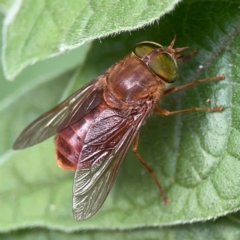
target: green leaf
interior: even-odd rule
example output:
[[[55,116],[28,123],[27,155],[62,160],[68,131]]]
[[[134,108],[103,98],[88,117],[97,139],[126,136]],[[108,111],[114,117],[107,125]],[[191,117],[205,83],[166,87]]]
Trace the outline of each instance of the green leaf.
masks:
[[[199,223],[182,225],[178,226],[164,227],[158,227],[154,226],[146,227],[138,227],[134,229],[123,229],[119,230],[117,229],[110,231],[93,230],[83,231],[76,231],[69,233],[54,230],[42,229],[36,229],[20,230],[10,233],[4,234],[0,234],[0,238],[5,240],[16,239],[32,240],[33,238],[36,240],[40,240],[44,239],[55,240],[55,239],[62,240],[68,239],[75,240],[81,239],[82,240],[90,240],[94,239],[101,240],[113,240],[111,239],[120,240],[124,239],[129,240],[139,240],[146,239],[150,240],[161,239],[169,239],[174,240],[191,239],[195,240],[202,239],[211,239],[232,240],[236,240],[240,238],[239,223],[239,214],[235,214],[228,217],[221,218],[215,221],[210,221],[206,223]]]
[[[0,0],[0,11],[6,14],[7,14],[7,12],[12,5],[14,1],[15,0]]]
[[[12,80],[26,66],[42,59],[48,58],[64,52],[67,50],[76,48],[86,42],[103,37],[108,35],[139,28],[154,21],[167,12],[173,9],[180,0],[168,1],[160,1],[162,2],[141,0],[123,1],[107,0],[103,1],[93,0],[80,0],[82,1],[70,0],[65,1],[59,0],[23,0],[21,1],[15,1],[7,12],[6,19],[4,23],[3,37],[4,41],[3,64],[6,77]]]
[[[65,232],[70,232],[90,230],[111,236],[137,232],[131,239],[137,239],[144,236],[158,236],[160,230],[152,227],[189,223],[211,219],[237,211],[240,205],[240,152],[238,147],[240,142],[239,127],[239,68],[240,64],[239,55],[239,10],[237,1],[192,1],[188,0],[179,4],[174,11],[166,15],[158,22],[143,29],[106,38],[101,41],[95,41],[89,48],[89,52],[81,48],[78,55],[83,54],[79,66],[76,70],[68,71],[59,66],[59,77],[47,70],[45,80],[41,77],[30,77],[11,83],[1,80],[2,95],[0,93],[0,114],[1,118],[0,133],[1,139],[0,152],[0,231],[8,231],[37,226],[54,230],[58,229]],[[182,109],[192,107],[202,107],[222,105],[224,109],[222,113],[202,112],[189,113],[167,117],[162,117],[155,114],[149,117],[140,132],[139,152],[155,171],[171,201],[169,205],[164,205],[159,191],[150,175],[130,151],[119,172],[112,190],[103,206],[97,214],[87,221],[77,222],[73,219],[71,211],[71,202],[73,173],[64,171],[55,166],[52,139],[31,148],[17,152],[10,150],[11,145],[18,134],[24,127],[38,116],[52,107],[65,97],[102,73],[111,65],[131,51],[133,45],[142,40],[156,41],[165,46],[170,44],[175,33],[177,36],[176,47],[190,46],[190,51],[197,48],[198,52],[189,62],[180,62],[179,69],[181,77],[176,84],[181,85],[198,78],[213,76],[223,73],[227,76],[224,81],[204,83],[162,98],[161,107],[170,110]],[[239,214],[226,216],[220,223],[210,222],[164,228],[162,239],[184,239],[191,239],[191,232],[206,240],[210,233],[217,239],[223,235],[233,239],[239,239],[238,223]],[[32,238],[39,230],[26,230],[22,233],[15,232],[16,238],[26,233]],[[108,231],[115,229],[125,230],[120,232]],[[44,229],[42,234],[48,234]]]

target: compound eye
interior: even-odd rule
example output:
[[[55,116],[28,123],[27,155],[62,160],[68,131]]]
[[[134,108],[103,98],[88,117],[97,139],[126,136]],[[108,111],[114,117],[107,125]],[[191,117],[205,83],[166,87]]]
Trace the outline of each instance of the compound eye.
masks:
[[[149,60],[148,67],[157,75],[166,82],[168,83],[172,83],[177,80],[178,76],[178,70],[177,65],[173,58],[167,53],[162,53],[158,55]]]
[[[140,58],[142,58],[147,54],[154,50],[160,48],[164,48],[161,45],[154,42],[141,42],[134,46],[133,52],[136,53],[134,54]]]

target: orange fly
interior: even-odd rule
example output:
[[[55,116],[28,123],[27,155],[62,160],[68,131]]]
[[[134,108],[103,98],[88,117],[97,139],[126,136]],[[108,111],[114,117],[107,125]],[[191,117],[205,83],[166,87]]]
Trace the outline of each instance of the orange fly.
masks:
[[[134,154],[149,171],[159,188],[166,204],[168,200],[152,168],[148,165],[137,151],[138,139],[138,132],[146,117],[153,111],[165,116],[192,111],[221,111],[222,107],[193,108],[169,112],[168,110],[157,108],[162,96],[194,85],[198,83],[224,79],[224,75],[194,81],[188,84],[177,87],[169,88],[170,84],[176,81],[178,77],[178,60],[185,60],[190,57],[180,53],[188,47],[178,48],[173,48],[175,37],[169,47],[164,47],[154,42],[140,42],[134,47],[133,52],[122,59],[109,68],[106,72],[93,80],[55,107],[41,116],[24,129],[13,145],[13,149],[22,149],[41,142],[55,134],[56,157],[58,165],[65,169],[75,170],[73,189],[73,213],[76,220],[83,220],[89,218],[97,212],[102,205],[111,189],[117,172],[131,143]]]

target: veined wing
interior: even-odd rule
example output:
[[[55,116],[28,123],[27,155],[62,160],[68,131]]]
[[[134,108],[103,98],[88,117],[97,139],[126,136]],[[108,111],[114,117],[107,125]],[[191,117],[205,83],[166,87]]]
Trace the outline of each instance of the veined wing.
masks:
[[[76,220],[83,220],[89,218],[97,212],[105,200],[112,186],[119,168],[126,153],[129,147],[137,133],[141,125],[151,108],[142,109],[142,113],[131,115],[126,118],[120,116],[113,110],[108,109],[109,112],[102,113],[103,117],[97,118],[86,137],[86,143],[83,148],[75,175],[73,189],[73,213]],[[89,167],[82,167],[89,163],[91,163]],[[114,118],[113,123],[110,121]]]
[[[102,98],[102,95],[100,87],[103,76],[102,75],[89,83],[85,86],[74,93],[69,97],[65,100],[52,109],[42,115],[25,128],[16,140],[13,146],[13,149],[21,149],[37,144],[54,135],[70,125],[74,123],[78,120],[85,114],[98,105]]]

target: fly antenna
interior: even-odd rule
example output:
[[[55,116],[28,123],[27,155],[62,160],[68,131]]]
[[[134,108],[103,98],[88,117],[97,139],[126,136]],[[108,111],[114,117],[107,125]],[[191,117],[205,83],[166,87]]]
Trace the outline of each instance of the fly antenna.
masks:
[[[175,34],[173,39],[171,43],[167,48],[169,49],[171,53],[178,53],[183,51],[189,47],[187,46],[188,47],[177,48],[173,49],[176,39],[176,34]]]
[[[171,49],[173,49],[174,44],[176,40],[176,34],[175,34],[173,39],[169,47]]]

